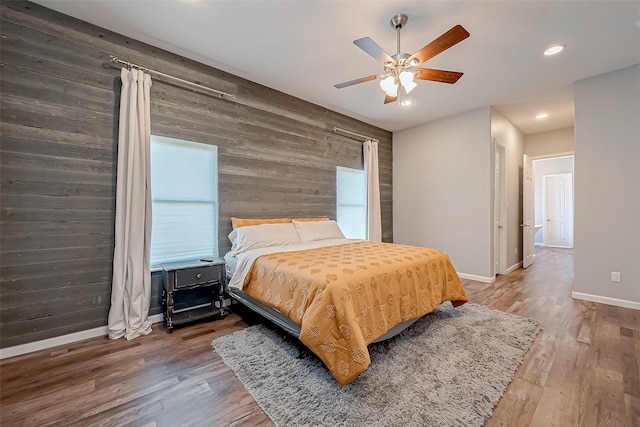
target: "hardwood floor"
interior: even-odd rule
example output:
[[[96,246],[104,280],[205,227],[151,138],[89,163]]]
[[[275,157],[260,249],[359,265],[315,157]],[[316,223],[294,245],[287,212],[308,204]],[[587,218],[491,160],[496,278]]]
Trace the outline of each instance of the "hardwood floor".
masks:
[[[169,335],[159,323],[150,335],[129,342],[96,338],[8,359],[0,362],[0,422],[1,426],[86,425],[183,426],[272,426],[271,422],[211,347],[212,338],[244,328],[258,320],[247,312],[231,314],[224,319],[176,329]],[[571,285],[573,278],[573,256],[569,250],[538,249],[535,265],[526,270],[520,269],[499,278],[494,284],[464,281],[472,302],[539,320],[543,328],[486,426],[640,426],[640,311],[571,299]]]

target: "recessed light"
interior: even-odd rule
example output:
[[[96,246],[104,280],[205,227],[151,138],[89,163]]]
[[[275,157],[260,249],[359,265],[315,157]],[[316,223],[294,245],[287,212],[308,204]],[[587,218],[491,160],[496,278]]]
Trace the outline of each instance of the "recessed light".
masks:
[[[543,119],[548,117],[548,114],[546,113],[542,113],[537,115],[536,114],[536,119]]]
[[[564,49],[564,45],[554,45],[545,50],[544,53],[545,56],[549,56],[554,55],[559,53]]]
[[[400,105],[404,107],[407,106],[411,105],[412,104],[411,100],[407,99],[408,100],[405,100],[401,102],[400,101]]]

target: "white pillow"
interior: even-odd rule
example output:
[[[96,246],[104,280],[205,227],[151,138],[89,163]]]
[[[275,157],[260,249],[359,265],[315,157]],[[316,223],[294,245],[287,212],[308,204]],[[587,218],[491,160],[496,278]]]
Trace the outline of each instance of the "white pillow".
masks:
[[[344,235],[337,224],[334,220],[326,221],[298,222],[294,220],[293,224],[302,242],[331,239],[345,239]]]
[[[231,251],[234,255],[243,252],[254,249],[273,246],[290,245],[302,243],[292,223],[280,223],[278,224],[264,224],[252,226],[245,226],[234,229],[228,236],[232,244]]]

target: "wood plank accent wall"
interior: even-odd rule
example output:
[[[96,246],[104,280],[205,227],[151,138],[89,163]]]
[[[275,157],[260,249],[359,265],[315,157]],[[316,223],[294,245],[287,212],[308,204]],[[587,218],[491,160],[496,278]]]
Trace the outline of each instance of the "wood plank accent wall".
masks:
[[[380,176],[384,241],[392,241],[392,158],[391,133],[299,99],[28,2],[1,2],[0,156],[0,347],[5,348],[106,325],[110,299],[114,225],[120,69],[109,64],[110,55],[238,95],[237,102],[223,100],[154,78],[152,88],[152,133],[219,146],[219,251],[223,255],[229,248],[230,217],[323,216],[336,217],[335,166],[362,168],[361,142],[332,133],[334,125],[379,139]],[[152,315],[160,312],[160,284],[158,275],[153,275]]]

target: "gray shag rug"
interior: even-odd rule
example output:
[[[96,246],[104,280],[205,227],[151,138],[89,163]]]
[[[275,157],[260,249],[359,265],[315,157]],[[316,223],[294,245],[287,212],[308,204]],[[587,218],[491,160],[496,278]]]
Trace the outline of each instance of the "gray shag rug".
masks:
[[[259,325],[215,339],[212,343],[215,350],[233,371],[258,404],[277,426],[482,426],[491,415],[540,329],[539,323],[533,320],[489,309],[480,305],[468,303],[456,309],[445,303],[394,338],[368,347],[372,362],[369,368],[351,383],[341,388],[321,361],[312,352],[299,350],[301,345],[281,331]]]

